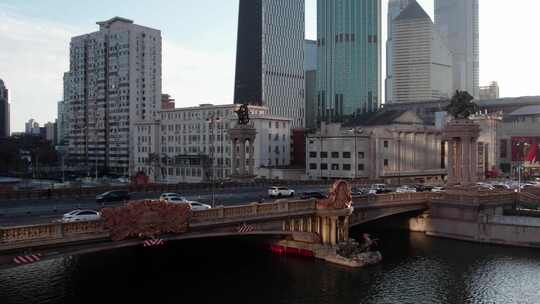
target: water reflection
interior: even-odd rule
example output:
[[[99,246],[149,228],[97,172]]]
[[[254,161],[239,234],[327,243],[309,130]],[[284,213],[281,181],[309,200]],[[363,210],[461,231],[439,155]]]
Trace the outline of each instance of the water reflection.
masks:
[[[365,269],[353,270],[313,260],[280,256],[263,251],[253,242],[230,239],[181,242],[161,248],[133,248],[51,261],[0,272],[0,303],[106,303],[110,302],[133,303],[145,302],[156,303],[391,303],[540,303],[540,256],[538,250],[482,245],[427,237],[422,234],[395,231],[385,232],[377,231],[376,236],[382,240],[380,247],[384,257],[383,264]]]

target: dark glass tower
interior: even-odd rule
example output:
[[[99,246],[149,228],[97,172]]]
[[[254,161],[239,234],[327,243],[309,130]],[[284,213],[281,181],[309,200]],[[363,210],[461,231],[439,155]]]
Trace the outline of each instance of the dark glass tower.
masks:
[[[237,45],[236,69],[235,80],[234,103],[241,104],[262,105],[262,0],[240,0],[239,13],[239,19]]]
[[[10,113],[8,97],[8,91],[3,82],[0,78],[0,138],[10,137]]]

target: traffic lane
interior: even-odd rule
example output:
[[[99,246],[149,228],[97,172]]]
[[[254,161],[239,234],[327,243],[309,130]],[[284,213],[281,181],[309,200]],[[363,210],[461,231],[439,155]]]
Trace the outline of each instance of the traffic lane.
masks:
[[[93,200],[84,202],[72,202],[69,204],[50,206],[29,207],[10,208],[0,212],[0,226],[27,225],[34,224],[47,223],[53,220],[61,218],[63,214],[76,209],[83,209],[100,210],[104,207],[114,207],[123,205],[125,203],[109,203],[105,204],[97,203]],[[266,203],[275,201],[269,198],[266,192],[256,192],[254,193],[237,193],[217,194],[214,196],[215,206],[223,205],[226,206],[243,205],[255,202],[261,202]],[[185,196],[189,200],[198,201],[203,203],[212,204],[212,194],[199,195]],[[324,192],[318,188],[312,188],[304,190]]]

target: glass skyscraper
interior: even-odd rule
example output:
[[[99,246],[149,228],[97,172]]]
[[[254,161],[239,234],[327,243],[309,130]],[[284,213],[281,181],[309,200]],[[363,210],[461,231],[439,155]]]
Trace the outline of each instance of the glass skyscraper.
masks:
[[[301,128],[305,126],[305,86],[304,63],[305,5],[304,0],[240,0],[235,83],[234,102],[238,104],[248,104],[268,107],[270,115],[285,117],[292,119],[292,127]]]
[[[377,110],[381,103],[381,51],[382,47],[381,32],[381,0],[318,0],[317,6],[318,22],[317,38],[318,52],[317,87],[318,121],[343,121],[350,117]]]
[[[8,91],[2,79],[0,79],[0,138],[10,137],[10,111],[8,97]]]

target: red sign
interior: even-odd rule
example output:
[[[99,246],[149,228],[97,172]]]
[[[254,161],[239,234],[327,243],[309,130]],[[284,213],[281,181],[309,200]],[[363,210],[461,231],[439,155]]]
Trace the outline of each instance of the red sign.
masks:
[[[535,163],[540,162],[540,137],[512,137],[512,161],[522,161],[531,163]]]

